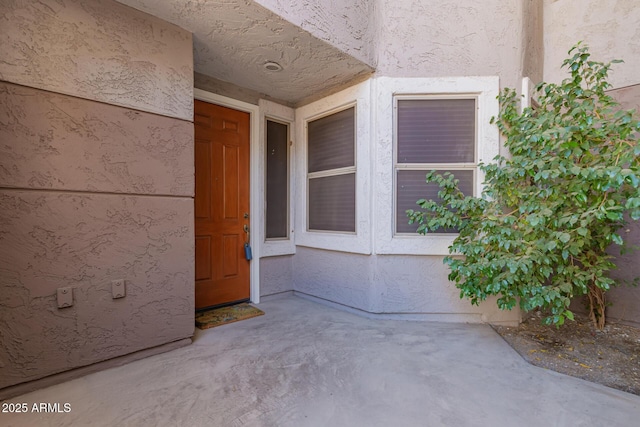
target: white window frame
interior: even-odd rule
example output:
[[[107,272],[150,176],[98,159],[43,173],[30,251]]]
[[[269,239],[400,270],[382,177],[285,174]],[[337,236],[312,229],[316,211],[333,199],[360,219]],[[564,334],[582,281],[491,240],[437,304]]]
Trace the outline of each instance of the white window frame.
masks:
[[[354,139],[353,143],[354,157],[354,165],[314,172],[307,171],[306,184],[307,191],[306,192],[306,223],[308,232],[321,233],[346,234],[357,235],[357,205],[355,206],[354,219],[354,231],[323,230],[310,228],[309,223],[310,202],[309,193],[309,188],[311,179],[321,178],[334,176],[349,175],[353,174],[356,182],[354,191],[357,191],[357,153],[358,151],[356,142],[357,138],[356,132],[358,115],[356,101],[336,108],[316,116],[305,119],[305,139],[308,148],[308,123],[354,108]],[[308,168],[308,156],[305,160]]]
[[[535,109],[539,107],[539,103],[536,94],[535,88],[536,86],[529,77],[522,77],[521,92],[520,113],[524,113],[524,109],[530,107]]]
[[[273,241],[290,240],[290,217],[289,213],[290,209],[290,187],[291,183],[290,170],[290,162],[291,130],[292,124],[280,119],[269,116],[266,116],[264,125],[266,130],[268,127],[268,122],[270,122],[285,126],[287,130],[286,139],[286,162],[287,167],[286,188],[286,197],[285,195],[286,207],[285,211],[286,219],[286,235],[281,237],[274,237],[270,238],[267,236],[266,223],[266,217],[265,218],[265,241]],[[266,165],[269,153],[265,151],[265,186],[268,178],[268,169]],[[267,194],[265,188],[265,215],[266,215],[267,203]],[[265,143],[268,136],[265,129]]]
[[[261,246],[261,257],[292,255],[296,253],[295,240],[295,232],[294,225],[295,211],[293,199],[295,192],[295,180],[293,179],[295,171],[295,164],[294,160],[296,147],[294,135],[295,127],[295,112],[292,108],[270,101],[261,99],[258,104],[261,112],[260,135],[260,159],[262,160],[263,176],[260,188],[260,195],[264,208],[261,213],[260,221],[263,239]],[[273,121],[287,125],[289,133],[288,156],[288,224],[288,236],[284,238],[266,239],[266,148],[267,144],[266,137],[266,124],[267,120]]]
[[[295,133],[296,141],[301,141],[295,155],[297,168],[295,174],[296,190],[295,213],[296,245],[322,249],[371,255],[371,161],[370,134],[371,130],[370,81],[366,81],[317,101],[296,109],[296,129]],[[347,109],[355,106],[355,177],[356,183],[355,232],[338,232],[308,229],[308,180],[309,176],[307,168],[307,122]],[[312,176],[325,176],[325,171],[312,174]],[[329,172],[343,171],[343,167]]]
[[[394,115],[393,119],[394,127],[394,163],[393,186],[394,192],[393,205],[393,230],[394,236],[415,236],[417,233],[407,233],[397,232],[397,221],[408,221],[408,217],[397,218],[397,178],[399,170],[415,170],[424,171],[425,176],[430,170],[447,170],[452,171],[461,170],[472,171],[473,175],[473,196],[477,196],[476,189],[478,166],[478,103],[477,94],[461,94],[451,95],[398,95],[394,96]],[[466,100],[473,99],[475,103],[474,120],[474,162],[468,163],[463,162],[455,163],[398,163],[398,147],[397,134],[398,136],[397,109],[398,101],[407,100],[448,100],[450,99],[462,99]],[[450,236],[456,233],[432,233],[429,235]]]
[[[376,240],[375,245],[376,253],[383,254],[428,255],[449,255],[449,248],[457,234],[430,233],[425,236],[414,234],[396,234],[395,201],[396,169],[396,124],[394,111],[396,100],[411,97],[427,98],[432,97],[447,98],[476,97],[476,118],[476,162],[468,167],[475,167],[474,182],[474,195],[481,195],[484,175],[477,167],[478,162],[488,163],[499,154],[499,132],[496,126],[489,123],[492,116],[497,116],[499,109],[497,97],[499,93],[499,78],[495,76],[483,77],[419,78],[401,78],[381,77],[376,79],[376,97],[378,101],[376,111],[378,119],[375,123],[377,136],[376,155],[376,195],[374,203]],[[449,169],[453,165],[438,164],[434,169]]]

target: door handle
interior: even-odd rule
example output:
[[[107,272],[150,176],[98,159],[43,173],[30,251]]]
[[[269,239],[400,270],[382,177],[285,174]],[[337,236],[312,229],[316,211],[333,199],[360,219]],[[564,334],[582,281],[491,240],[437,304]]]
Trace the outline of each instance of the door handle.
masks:
[[[246,243],[248,244],[250,241],[250,231],[249,226],[245,224],[243,227],[243,229],[246,234]]]

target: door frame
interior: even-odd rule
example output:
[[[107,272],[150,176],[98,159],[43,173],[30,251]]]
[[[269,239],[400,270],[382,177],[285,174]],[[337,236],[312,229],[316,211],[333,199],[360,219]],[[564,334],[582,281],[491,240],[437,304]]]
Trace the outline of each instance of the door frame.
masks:
[[[194,99],[249,113],[250,117],[250,229],[250,243],[252,250],[252,260],[250,263],[250,298],[251,302],[256,304],[260,302],[260,285],[259,281],[260,275],[259,265],[262,237],[261,233],[260,220],[263,210],[263,206],[259,191],[261,174],[262,169],[260,161],[259,138],[260,116],[258,106],[231,98],[194,88]],[[195,234],[193,239],[195,243]]]

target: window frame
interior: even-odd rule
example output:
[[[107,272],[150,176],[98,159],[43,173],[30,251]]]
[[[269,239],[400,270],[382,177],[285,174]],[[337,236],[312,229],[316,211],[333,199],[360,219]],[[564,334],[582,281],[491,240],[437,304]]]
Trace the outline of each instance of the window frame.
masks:
[[[357,221],[358,215],[358,207],[356,202],[354,208],[354,231],[322,230],[310,228],[310,222],[309,218],[310,212],[310,192],[309,188],[311,179],[323,178],[327,177],[353,174],[355,179],[354,200],[356,199],[358,188],[357,165],[358,164],[357,157],[358,152],[357,147],[357,142],[358,138],[357,131],[358,115],[356,102],[352,102],[322,113],[318,115],[309,117],[304,120],[305,140],[307,149],[305,158],[306,180],[306,216],[305,223],[307,232],[318,233],[357,235],[358,229]],[[314,172],[308,172],[309,158],[309,154],[308,145],[309,141],[308,134],[308,124],[312,122],[350,109],[354,108],[354,119],[353,123],[354,129],[353,152],[354,156],[354,165]]]
[[[291,145],[292,123],[282,119],[272,117],[267,114],[264,116],[265,142],[264,169],[264,177],[265,187],[264,195],[265,217],[265,221],[264,241],[268,242],[289,241],[291,233],[291,176]],[[286,199],[287,204],[286,209],[286,236],[282,237],[277,237],[271,238],[267,237],[267,211],[268,207],[267,200],[267,181],[268,177],[267,162],[267,158],[268,154],[267,149],[267,131],[268,127],[267,123],[269,121],[283,125],[287,127],[286,148],[287,152],[286,157],[287,173],[286,192],[287,190]]]
[[[521,84],[521,92],[520,113],[522,114],[526,108],[539,109],[540,105],[537,98],[535,88],[536,86],[533,82],[529,77],[523,77]]]
[[[440,233],[416,234],[395,234],[395,164],[394,155],[395,145],[394,114],[394,97],[408,96],[441,96],[472,95],[477,96],[477,152],[476,163],[490,163],[500,152],[500,136],[497,126],[490,124],[490,118],[499,114],[498,96],[500,89],[500,80],[498,76],[440,77],[382,77],[376,78],[375,89],[372,93],[376,102],[374,111],[373,134],[376,135],[374,168],[376,177],[373,207],[374,215],[373,229],[375,234],[374,247],[375,253],[383,255],[427,255],[440,256],[449,254],[449,247],[457,235]],[[481,195],[484,175],[478,167],[475,177],[474,195]]]
[[[477,196],[478,162],[479,153],[478,146],[478,93],[457,93],[455,94],[405,94],[393,96],[393,207],[393,236],[419,236],[414,232],[398,232],[397,202],[398,200],[398,172],[402,170],[413,170],[424,171],[425,175],[432,170],[442,170],[453,171],[460,170],[467,171],[472,170],[472,180],[473,196]],[[398,163],[398,101],[407,100],[448,100],[450,99],[457,99],[474,100],[474,162],[442,163]],[[430,233],[431,236],[454,236],[458,233],[439,233]]]
[[[260,212],[254,212],[254,216],[259,214],[259,221],[261,230],[260,257],[268,257],[290,255],[296,254],[295,237],[295,206],[294,199],[296,188],[295,174],[296,170],[295,160],[297,147],[295,130],[296,122],[294,109],[268,100],[260,99],[258,105],[260,112],[259,126],[260,138],[260,146],[259,163],[261,180],[259,184],[260,198],[263,207]],[[288,184],[289,190],[288,199],[288,238],[266,239],[266,158],[267,152],[266,127],[267,119],[288,125],[289,131],[288,158]]]
[[[372,90],[376,84],[372,78],[323,98],[298,107],[295,111],[296,122],[295,127],[295,139],[300,142],[295,149],[295,176],[293,184],[295,188],[295,242],[296,246],[367,255],[372,253],[373,189],[373,153],[374,147],[372,141]],[[307,152],[306,125],[307,121],[347,107],[355,104],[355,117],[356,121],[355,136],[356,193],[355,198],[356,232],[352,233],[321,231],[307,231]]]

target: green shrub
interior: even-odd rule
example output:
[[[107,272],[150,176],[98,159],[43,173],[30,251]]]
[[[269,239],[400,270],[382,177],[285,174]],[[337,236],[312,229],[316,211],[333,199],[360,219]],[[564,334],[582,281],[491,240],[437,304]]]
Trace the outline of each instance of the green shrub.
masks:
[[[423,234],[441,227],[457,227],[460,232],[449,249],[450,255],[443,260],[450,268],[449,277],[460,290],[460,296],[476,304],[492,295],[498,296],[497,303],[501,309],[511,309],[518,304],[526,312],[540,307],[550,313],[545,322],[561,326],[566,318],[574,319],[568,305],[573,297],[587,294],[591,318],[600,330],[605,322],[605,292],[617,283],[606,274],[616,267],[606,249],[612,244],[624,246],[626,241],[618,232],[629,218],[640,219],[640,147],[638,141],[640,123],[632,111],[623,111],[605,91],[610,87],[607,77],[611,64],[592,61],[587,47],[579,43],[568,52],[571,56],[562,63],[571,75],[560,84],[541,83],[536,88],[538,106],[519,112],[516,91],[505,88],[499,96],[500,114],[490,122],[497,125],[504,138],[511,157],[497,156],[493,163],[479,166],[486,176],[482,198],[466,197],[458,190],[458,181],[450,174],[439,175],[434,170],[426,176],[426,182],[439,184],[441,201],[418,200],[421,209],[407,211],[410,223],[419,223],[418,232]]]

